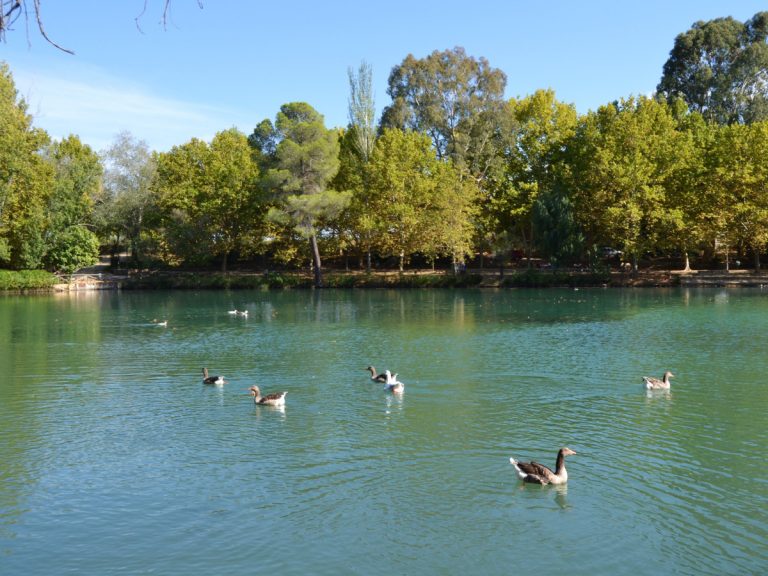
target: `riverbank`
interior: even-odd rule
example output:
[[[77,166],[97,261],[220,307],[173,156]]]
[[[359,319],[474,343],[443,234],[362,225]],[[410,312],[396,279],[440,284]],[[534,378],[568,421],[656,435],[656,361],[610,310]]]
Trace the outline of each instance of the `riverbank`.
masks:
[[[768,286],[768,272],[756,273],[750,270],[710,271],[641,270],[636,273],[621,271],[588,272],[584,271],[507,269],[503,270],[472,270],[456,275],[448,270],[426,270],[392,271],[327,271],[324,275],[324,288],[388,289],[429,288],[477,288],[620,287],[716,286]],[[212,289],[256,289],[269,290],[292,289],[310,289],[314,286],[311,274],[291,271],[238,271],[225,273],[208,271],[134,271],[118,274],[90,271],[62,277],[40,271],[0,272],[0,291],[13,292],[51,291],[62,292],[103,290]]]

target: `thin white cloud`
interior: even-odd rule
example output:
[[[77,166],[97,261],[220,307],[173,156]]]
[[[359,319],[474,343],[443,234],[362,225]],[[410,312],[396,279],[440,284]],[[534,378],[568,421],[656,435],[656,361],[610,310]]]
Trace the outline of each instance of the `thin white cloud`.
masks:
[[[133,85],[97,70],[83,68],[66,75],[55,72],[40,73],[16,69],[13,73],[17,89],[27,102],[29,111],[33,116],[35,125],[46,130],[56,140],[72,134],[78,135],[82,141],[98,151],[108,148],[118,133],[128,131],[138,139],[146,141],[152,150],[168,151],[172,146],[182,144],[194,137],[210,140],[216,132],[235,126],[245,131],[248,122],[238,121],[234,112],[203,104],[178,100],[155,95],[142,86]]]

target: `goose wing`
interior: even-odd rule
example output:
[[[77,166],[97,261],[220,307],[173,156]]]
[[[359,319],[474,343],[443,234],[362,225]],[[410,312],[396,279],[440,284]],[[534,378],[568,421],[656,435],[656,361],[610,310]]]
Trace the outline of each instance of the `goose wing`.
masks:
[[[287,392],[280,392],[276,393],[272,393],[261,397],[262,398],[258,401],[263,404],[277,402],[284,398]]]
[[[527,474],[539,477],[548,481],[555,474],[546,466],[533,461],[531,462],[518,462],[517,465],[520,469]]]

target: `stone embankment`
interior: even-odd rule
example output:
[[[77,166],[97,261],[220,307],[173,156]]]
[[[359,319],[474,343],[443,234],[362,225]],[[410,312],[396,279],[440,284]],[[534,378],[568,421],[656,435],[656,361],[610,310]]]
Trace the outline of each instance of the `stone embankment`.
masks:
[[[742,286],[746,287],[755,286],[768,286],[768,272],[755,272],[751,270],[740,270],[700,270],[680,271],[672,272],[672,274],[677,275],[681,286]]]

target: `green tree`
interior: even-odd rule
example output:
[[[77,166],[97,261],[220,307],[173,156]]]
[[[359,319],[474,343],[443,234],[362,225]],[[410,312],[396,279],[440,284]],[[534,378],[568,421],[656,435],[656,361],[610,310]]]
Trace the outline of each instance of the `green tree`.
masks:
[[[500,177],[493,180],[491,197],[487,207],[492,213],[492,219],[497,236],[504,239],[512,232],[519,238],[529,257],[534,244],[533,211],[538,195],[545,192],[552,192],[565,167],[565,153],[568,143],[575,133],[577,116],[574,106],[559,102],[552,90],[540,90],[521,100],[511,99],[506,106],[506,140],[502,152],[504,160],[504,171]]]
[[[318,236],[327,221],[337,216],[349,202],[351,193],[330,190],[327,185],[339,169],[339,146],[337,133],[324,127],[324,118],[308,104],[299,102],[282,105],[271,133],[260,139],[266,147],[274,144],[274,152],[271,156],[272,166],[267,172],[265,180],[267,186],[279,195],[278,205],[269,210],[268,216],[272,221],[289,225],[303,237],[309,240],[312,257],[315,287],[322,287],[322,272]],[[259,126],[262,133],[266,133],[263,121]]]
[[[579,261],[584,245],[584,238],[575,219],[572,205],[565,191],[558,186],[538,195],[534,204],[532,217],[534,225],[538,231],[537,244],[545,257],[549,258],[554,265],[566,265]]]
[[[157,174],[154,186],[158,194],[158,202],[164,217],[168,239],[174,253],[187,262],[205,261],[213,257],[221,258],[222,271],[226,271],[228,259],[233,252],[249,253],[261,242],[260,225],[263,220],[262,202],[258,186],[259,172],[246,136],[234,128],[216,134],[209,145],[196,139],[159,155]]]
[[[435,51],[422,60],[408,54],[401,64],[393,68],[389,77],[387,92],[392,99],[392,104],[384,109],[381,127],[397,128],[425,133],[430,137],[439,159],[452,159],[457,168],[470,174],[479,182],[483,179],[492,163],[494,139],[504,104],[503,96],[507,78],[502,71],[491,67],[486,59],[469,57],[463,48],[457,47],[451,50]]]
[[[348,72],[350,89],[349,104],[349,123],[347,128],[340,136],[339,169],[331,184],[334,189],[350,191],[352,195],[349,204],[336,220],[338,235],[342,242],[342,248],[352,247],[356,248],[361,259],[366,255],[366,267],[370,272],[371,264],[371,248],[373,244],[373,234],[372,220],[367,205],[369,193],[366,172],[366,166],[371,156],[376,141],[375,108],[373,96],[371,66],[363,62],[355,73],[350,67]]]
[[[721,128],[717,132],[712,153],[715,159],[712,176],[716,186],[723,192],[718,195],[722,203],[717,207],[722,233],[721,238],[731,245],[745,244],[753,252],[755,269],[760,270],[760,253],[768,241],[768,122],[759,122],[748,126],[736,125]]]
[[[104,193],[95,210],[97,220],[101,234],[110,240],[114,257],[116,251],[126,239],[129,244],[133,263],[136,267],[141,264],[143,255],[142,237],[145,230],[147,217],[155,215],[155,196],[151,189],[156,167],[155,160],[144,140],[136,140],[128,131],[118,134],[113,145],[102,154],[104,166]]]
[[[633,267],[637,269],[638,257],[648,251],[669,244],[670,231],[680,228],[680,211],[670,211],[666,193],[668,184],[681,165],[678,146],[680,137],[675,120],[666,104],[642,97],[633,98],[602,107],[585,117],[576,145],[580,148],[581,162],[574,162],[575,173],[572,181],[575,205],[592,239],[615,243],[632,257]]]
[[[93,230],[93,210],[95,202],[101,192],[103,170],[99,157],[89,146],[83,144],[77,136],[70,136],[59,142],[54,142],[47,151],[47,155],[55,170],[55,177],[53,189],[48,201],[49,224],[46,236],[48,245],[44,261],[49,269],[70,273],[80,268],[94,263],[98,260],[99,250],[99,241]]]
[[[11,72],[5,62],[0,65],[0,265],[16,269],[40,268],[46,248],[45,234],[48,226],[48,216],[46,209],[53,182],[53,166],[44,160],[41,152],[50,140],[44,131],[32,127],[32,118],[27,112],[26,102],[18,96]]]
[[[744,24],[730,17],[697,22],[686,32],[678,35],[663,70],[663,75],[657,90],[671,100],[682,97],[694,111],[698,111],[708,120],[723,124],[739,122],[744,124],[768,118],[768,13],[760,12]]]
[[[368,211],[371,216],[370,224],[374,232],[372,237],[376,239],[375,250],[384,255],[396,255],[399,259],[399,268],[403,270],[407,257],[417,252],[433,257],[444,254],[452,256],[458,262],[470,251],[472,225],[477,189],[473,182],[464,180],[451,163],[438,161],[427,136],[413,131],[404,132],[398,129],[385,129],[378,139],[367,168],[367,175],[369,183]]]

